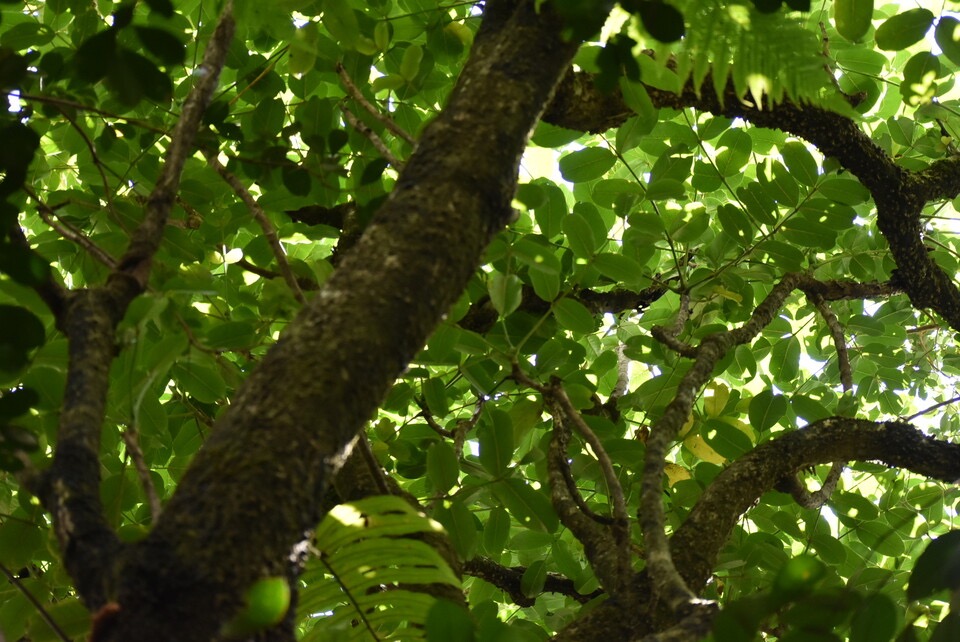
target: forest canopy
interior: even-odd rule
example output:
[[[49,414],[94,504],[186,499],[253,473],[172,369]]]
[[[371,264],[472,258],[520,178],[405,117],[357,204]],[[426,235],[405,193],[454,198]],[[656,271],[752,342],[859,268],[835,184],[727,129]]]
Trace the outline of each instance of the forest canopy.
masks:
[[[0,636],[0,641],[429,640],[946,642],[960,638],[958,536],[960,263],[956,206],[960,195],[960,21],[951,2],[882,3],[871,0],[368,0],[0,0],[0,266]]]

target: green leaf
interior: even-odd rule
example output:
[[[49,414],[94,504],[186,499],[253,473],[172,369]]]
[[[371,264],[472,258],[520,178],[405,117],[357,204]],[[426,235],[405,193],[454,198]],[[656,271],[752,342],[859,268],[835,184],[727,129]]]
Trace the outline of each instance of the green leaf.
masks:
[[[907,597],[911,600],[917,600],[929,597],[942,590],[946,589],[955,590],[960,588],[960,530],[953,530],[930,542],[916,561],[912,571],[907,589]]]
[[[445,599],[439,599],[430,608],[427,615],[426,626],[426,638],[428,642],[447,642],[451,640],[456,640],[466,642],[471,642],[475,639],[474,626],[469,613],[461,606]]]
[[[401,76],[408,81],[413,81],[419,71],[421,62],[423,58],[423,48],[419,45],[415,44],[405,48],[399,70]]]
[[[799,360],[801,352],[800,342],[794,335],[777,341],[773,347],[770,360],[770,370],[775,382],[781,385],[791,383],[799,374]]]
[[[207,332],[205,344],[209,347],[215,349],[225,349],[225,350],[250,348],[257,343],[257,334],[254,325],[247,321],[227,321],[211,327]]]
[[[42,46],[53,40],[56,34],[48,25],[32,22],[24,22],[11,27],[0,34],[0,45],[18,51],[33,47]]]
[[[46,606],[44,614],[35,613],[30,618],[28,625],[28,631],[29,639],[33,642],[61,642],[64,635],[74,638],[83,637],[91,628],[91,615],[89,611],[79,599],[74,597],[68,597],[54,604]],[[54,631],[50,626],[47,617],[56,622],[58,630]]]
[[[683,16],[675,7],[659,0],[638,0],[638,11],[644,27],[650,35],[661,42],[667,43],[679,40],[685,34],[685,28]]]
[[[264,577],[254,583],[247,591],[244,597],[245,604],[240,613],[224,625],[220,634],[225,637],[247,637],[253,635],[262,630],[275,625],[282,620],[290,606],[291,589],[286,577]]]
[[[886,642],[893,639],[897,629],[898,621],[898,608],[888,596],[882,593],[875,593],[866,597],[854,615],[851,624],[850,642]]]
[[[553,313],[558,322],[564,327],[574,332],[583,333],[593,332],[596,328],[597,324],[595,317],[591,314],[587,308],[580,303],[572,299],[565,298],[557,301],[553,304]]]
[[[876,31],[875,39],[878,48],[890,51],[898,51],[906,48],[922,39],[933,24],[934,15],[930,10],[922,8],[914,8],[895,15],[884,22]]]
[[[802,252],[792,245],[780,241],[772,240],[768,240],[758,247],[766,252],[775,265],[786,271],[799,271],[803,269],[804,261],[804,256]]]
[[[728,177],[738,174],[750,158],[752,150],[752,140],[748,134],[741,129],[728,129],[720,138],[717,143],[717,149],[721,150],[716,158],[715,165],[721,176]]]
[[[701,428],[701,434],[705,441],[722,457],[732,460],[753,449],[753,443],[749,436],[739,429],[723,421],[710,418]]]
[[[491,509],[484,526],[483,531],[483,547],[487,554],[492,557],[496,557],[500,555],[507,543],[510,533],[510,515],[502,506],[494,506]]]
[[[600,147],[591,147],[570,153],[560,158],[559,167],[561,174],[565,180],[574,183],[590,181],[599,178],[612,168],[618,159],[608,149]]]
[[[351,4],[347,2],[325,2],[322,22],[325,28],[344,49],[354,49],[360,35],[360,26]]]
[[[452,501],[447,508],[440,508],[435,513],[435,517],[445,528],[459,556],[463,559],[467,560],[474,557],[479,539],[477,528],[477,523],[472,514],[462,501]]]
[[[171,18],[174,14],[174,7],[171,0],[145,0],[147,5],[150,7],[151,11],[154,11],[167,18]]]
[[[891,557],[898,557],[904,554],[905,546],[901,534],[895,529],[882,521],[871,521],[860,524],[857,531],[858,538],[872,550]]]
[[[490,278],[488,284],[488,292],[491,302],[501,317],[506,317],[517,309],[522,301],[522,283],[516,275],[496,272]]]
[[[43,323],[32,313],[27,309],[17,306],[0,304],[0,328],[4,329],[0,339],[0,343],[14,347],[19,350],[28,351],[43,345],[45,341],[45,331]]]
[[[945,56],[956,65],[960,65],[960,20],[948,15],[943,15],[939,18],[935,33],[935,39],[937,44]]]
[[[427,453],[427,473],[436,491],[441,494],[445,494],[448,490],[456,485],[459,478],[459,464],[453,448],[446,441],[438,441],[431,445]]]
[[[110,71],[117,56],[116,30],[108,29],[98,33],[84,41],[78,49],[74,58],[74,62],[78,77],[86,82],[93,83],[105,77]]]
[[[874,0],[834,0],[834,17],[837,30],[843,37],[852,42],[859,42],[870,30],[874,7]]]
[[[192,362],[181,362],[174,366],[172,373],[173,377],[184,391],[202,403],[214,403],[222,399],[226,394],[226,383],[218,371],[212,367]]]
[[[185,56],[185,46],[178,38],[168,31],[159,28],[142,26],[134,26],[135,33],[146,49],[164,64],[169,65],[178,65],[183,63]]]
[[[545,197],[543,203],[535,208],[535,219],[540,230],[549,240],[562,233],[562,222],[568,213],[567,202],[562,190],[551,182],[547,181],[538,185],[542,188]]]
[[[781,154],[788,169],[793,177],[803,184],[808,186],[812,186],[816,184],[819,178],[818,167],[816,162],[812,155],[803,143],[796,142],[789,142],[781,148]]]
[[[38,526],[22,517],[15,519],[6,519],[0,526],[0,548],[3,552],[3,558],[4,564],[8,564],[12,567],[20,568],[29,565],[32,557],[43,544],[42,532]]]
[[[0,398],[0,420],[5,421],[27,413],[31,407],[36,406],[39,402],[40,398],[36,391],[30,388],[19,388],[5,392]]]
[[[520,584],[522,593],[526,596],[533,598],[540,594],[543,590],[545,584],[547,573],[546,563],[541,559],[533,561],[527,568],[522,575]]]
[[[573,212],[564,218],[562,227],[568,243],[574,254],[580,258],[590,258],[596,249],[596,242],[594,238],[593,231],[584,217],[576,212]]]
[[[618,283],[635,283],[639,281],[644,273],[643,267],[635,260],[622,254],[606,253],[601,253],[594,258],[593,265],[605,276]]]
[[[559,520],[546,496],[532,488],[526,483],[518,479],[511,478],[497,482],[491,486],[492,491],[502,504],[521,525],[532,530],[549,533],[555,532],[559,524]]]
[[[671,199],[682,200],[685,195],[685,189],[682,183],[676,180],[669,178],[661,178],[649,184],[645,195],[648,200],[655,201],[659,201]]]
[[[506,471],[511,462],[515,446],[512,422],[507,414],[499,410],[491,413],[491,420],[482,424],[477,431],[477,435],[479,443],[479,459],[481,464],[490,474],[499,477]]]
[[[754,234],[754,228],[742,210],[735,206],[730,204],[721,204],[717,209],[717,217],[724,232],[744,247],[749,246],[752,241]]]

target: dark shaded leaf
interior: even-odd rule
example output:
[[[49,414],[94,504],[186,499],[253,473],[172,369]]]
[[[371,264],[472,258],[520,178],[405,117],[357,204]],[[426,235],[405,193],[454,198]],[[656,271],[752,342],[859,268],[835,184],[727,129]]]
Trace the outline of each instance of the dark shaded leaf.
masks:
[[[680,39],[685,33],[684,17],[680,11],[667,3],[655,0],[641,1],[638,11],[645,28],[651,36],[662,42],[673,42]]]
[[[74,57],[74,64],[79,78],[89,83],[93,83],[105,77],[113,67],[117,54],[116,30],[111,28],[96,34],[84,41],[77,51]]]
[[[134,26],[135,32],[146,49],[164,64],[171,65],[178,65],[183,63],[185,54],[184,44],[174,35],[166,30],[154,27]]]
[[[929,9],[915,8],[896,15],[888,19],[877,29],[875,38],[878,49],[892,51],[898,51],[906,48],[922,39],[933,23],[934,15]]]

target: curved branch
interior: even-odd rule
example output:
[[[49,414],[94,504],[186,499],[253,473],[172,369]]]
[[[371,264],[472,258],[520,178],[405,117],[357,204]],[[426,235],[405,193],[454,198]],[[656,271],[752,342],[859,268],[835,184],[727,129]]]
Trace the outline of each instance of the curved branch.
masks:
[[[654,423],[647,441],[639,513],[647,554],[647,565],[657,593],[661,593],[671,609],[677,611],[692,603],[696,597],[676,568],[664,528],[665,519],[662,495],[665,456],[689,416],[699,390],[711,379],[714,367],[730,348],[750,341],[774,318],[790,293],[806,278],[791,272],[774,286],[770,293],[757,307],[748,321],[738,329],[708,335],[692,351],[696,359],[679,384],[676,395],[659,419]],[[676,327],[671,330],[660,330],[662,336],[671,336]],[[681,309],[680,320],[686,313]]]
[[[931,259],[922,243],[920,213],[925,204],[934,199],[955,197],[960,191],[960,159],[952,158],[935,162],[926,170],[915,172],[900,167],[850,118],[813,105],[789,102],[757,105],[737,94],[729,81],[721,97],[714,91],[712,78],[709,74],[702,83],[703,91],[687,81],[680,94],[645,86],[654,106],[681,109],[690,107],[730,118],[740,118],[758,126],[785,131],[809,141],[826,156],[832,156],[855,175],[871,193],[877,208],[877,226],[887,241],[898,268],[894,282],[905,290],[915,308],[931,308],[942,315],[953,328],[960,330],[960,292],[950,276]],[[623,123],[631,114],[618,90],[604,95],[597,89],[591,74],[570,72],[564,79],[543,119],[552,124],[584,131],[603,131]]]
[[[670,548],[677,570],[692,591],[701,592],[712,573],[719,553],[739,519],[764,493],[774,488],[779,480],[801,468],[828,463],[838,459],[850,461],[878,461],[888,466],[905,469],[948,483],[956,483],[960,478],[960,445],[935,439],[905,422],[877,422],[845,417],[832,417],[814,423],[802,429],[785,433],[763,444],[731,463],[706,489],[684,522],[670,539]],[[614,601],[606,602],[561,630],[554,639],[558,641],[577,642],[600,639],[634,639],[676,624],[677,618],[666,618],[656,610],[651,590],[653,582],[648,568],[637,574],[634,584],[635,594],[642,598],[628,613]]]
[[[760,445],[728,466],[705,491],[687,518],[671,539],[670,545],[678,568],[693,590],[700,590],[710,576],[718,554],[740,516],[764,493],[773,488],[780,478],[802,468],[838,461],[878,461],[890,467],[906,469],[950,484],[960,480],[960,445],[934,439],[909,424],[901,422],[877,422],[845,417],[831,417],[811,424],[805,428],[786,433]]]

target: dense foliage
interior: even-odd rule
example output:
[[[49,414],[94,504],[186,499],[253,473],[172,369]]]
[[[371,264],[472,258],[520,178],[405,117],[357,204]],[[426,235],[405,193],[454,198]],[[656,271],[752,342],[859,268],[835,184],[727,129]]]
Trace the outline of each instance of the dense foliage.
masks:
[[[0,640],[619,640],[948,641],[960,637],[957,517],[960,479],[958,238],[960,21],[941,3],[886,4],[862,0],[539,0],[276,0],[3,0],[0,4],[0,85],[9,106],[0,117],[0,568]]]

